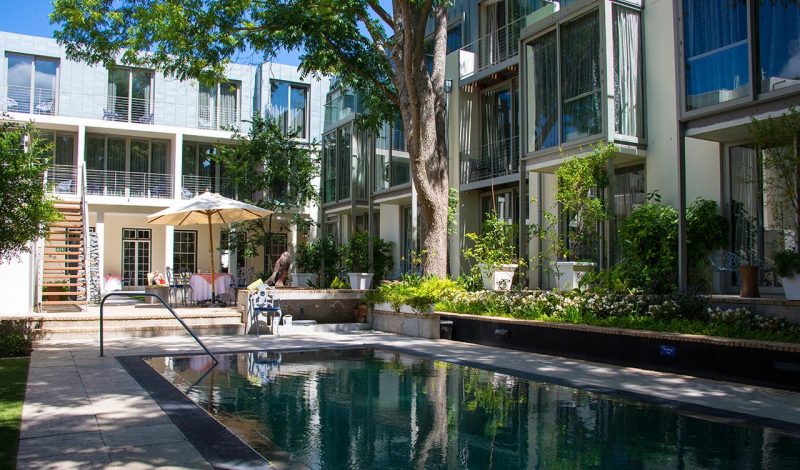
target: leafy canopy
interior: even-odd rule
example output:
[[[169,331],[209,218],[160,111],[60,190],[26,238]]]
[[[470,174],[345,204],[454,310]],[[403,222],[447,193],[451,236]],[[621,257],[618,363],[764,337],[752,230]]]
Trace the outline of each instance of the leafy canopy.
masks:
[[[61,218],[54,206],[53,200],[47,195],[43,183],[43,175],[52,163],[53,153],[52,144],[41,137],[36,128],[30,122],[22,125],[4,121],[0,127],[0,261],[8,261],[29,250],[28,242],[47,235],[50,224]],[[27,151],[24,142],[27,138]]]

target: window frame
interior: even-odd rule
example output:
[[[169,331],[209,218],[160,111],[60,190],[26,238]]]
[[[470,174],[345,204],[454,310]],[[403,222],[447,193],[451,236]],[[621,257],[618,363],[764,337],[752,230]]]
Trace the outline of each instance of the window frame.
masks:
[[[115,66],[113,69],[107,68],[106,87],[106,106],[109,108],[108,102],[111,98],[108,93],[108,86],[110,82],[112,72],[117,71],[125,71],[127,74],[127,86],[128,90],[126,98],[127,102],[126,110],[127,115],[121,118],[114,105],[114,109],[109,109],[112,113],[116,115],[117,119],[111,118],[110,120],[118,122],[124,122],[136,124],[155,124],[155,71],[151,69],[123,66]],[[142,117],[136,118],[134,115],[133,80],[135,72],[143,72],[148,74],[150,85],[149,96],[145,98],[148,104],[148,109],[152,112],[146,113],[150,115],[149,119],[142,120]],[[105,114],[102,118],[106,119]]]
[[[178,273],[188,272],[195,273],[197,272],[197,267],[198,261],[197,252],[198,230],[186,230],[182,229],[180,230],[174,230],[173,237],[173,273],[177,274]],[[177,263],[175,258],[178,253],[187,255],[191,255],[193,268],[187,271],[185,270],[177,271]],[[177,248],[179,244],[189,243],[187,242],[178,240],[178,234],[185,235],[191,234],[194,238],[193,242],[194,249],[192,253],[180,251]]]
[[[288,87],[286,106],[287,112],[286,119],[289,120],[291,115],[288,111],[292,109],[292,89],[303,89],[305,92],[304,118],[303,133],[295,137],[297,140],[307,141],[310,139],[310,116],[311,88],[310,84],[287,80],[281,80],[269,79],[270,86],[269,101],[267,107],[267,118],[277,120],[278,116],[273,115],[273,93],[271,88],[273,83],[282,84],[286,84]],[[297,130],[295,129],[290,129],[290,122],[283,123],[288,134]]]
[[[201,129],[220,130],[224,130],[228,127],[237,127],[241,121],[241,110],[242,86],[241,81],[230,79],[226,79],[225,81],[217,83],[210,87],[199,83],[197,97],[197,128]],[[223,110],[221,100],[223,86],[229,86],[235,88],[235,109],[233,115],[233,122],[229,123],[223,123]],[[214,112],[213,121],[209,122],[207,126],[200,125],[200,110],[204,107],[208,107],[210,111],[213,107]],[[213,99],[213,106],[205,105],[200,103],[201,98],[204,88],[214,92]]]
[[[52,115],[58,115],[58,99],[60,91],[61,58],[42,55],[17,52],[9,50],[4,53],[5,65],[5,77],[6,83],[5,98],[11,98],[8,96],[9,58],[12,56],[27,58],[31,59],[31,73],[29,79],[28,86],[30,90],[29,95],[29,105],[28,110],[24,111],[18,109],[15,111],[27,114]],[[54,86],[52,90],[52,110],[45,112],[36,110],[37,105],[36,94],[36,65],[37,61],[42,61],[55,62],[56,66],[56,70],[54,78]]]

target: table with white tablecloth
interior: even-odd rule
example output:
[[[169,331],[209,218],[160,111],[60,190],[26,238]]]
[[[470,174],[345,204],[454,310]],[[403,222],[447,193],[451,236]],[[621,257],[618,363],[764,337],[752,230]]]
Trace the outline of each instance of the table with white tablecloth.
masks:
[[[196,302],[200,301],[211,300],[212,295],[211,280],[211,273],[207,274],[195,274],[190,277],[189,284],[192,289],[192,299]],[[229,291],[230,285],[233,281],[232,275],[225,273],[216,273],[214,276],[214,289],[217,297],[226,295]]]
[[[104,293],[120,290],[123,288],[121,276],[108,274],[104,276],[103,291]]]

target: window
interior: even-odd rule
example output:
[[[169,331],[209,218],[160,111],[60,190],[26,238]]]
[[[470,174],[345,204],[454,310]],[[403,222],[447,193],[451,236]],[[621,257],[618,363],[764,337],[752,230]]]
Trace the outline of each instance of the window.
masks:
[[[278,259],[287,249],[287,234],[271,233],[266,235],[264,246],[264,271],[271,273],[275,263]]]
[[[147,275],[151,270],[150,260],[151,240],[151,229],[132,229],[124,228],[122,232],[122,276],[127,286],[143,286],[147,285]]]
[[[759,50],[761,85],[761,92],[768,92],[789,86],[800,84],[800,4],[796,1],[762,1],[758,4],[759,38]]]
[[[225,177],[224,167],[217,164],[213,157],[216,152],[214,145],[191,142],[184,142],[182,154],[182,183],[181,198],[189,199],[206,191],[217,192],[227,197],[235,198],[236,190],[229,179]]]
[[[686,104],[686,110],[697,109],[747,96],[750,92],[748,52],[749,44],[747,28],[747,7],[746,0],[683,0]]]
[[[198,98],[198,127],[204,129],[228,129],[237,124],[239,120],[239,85],[233,82],[227,82],[210,87],[203,85],[200,86]]]
[[[352,180],[351,169],[352,165],[351,160],[351,150],[352,138],[351,127],[340,128],[337,132],[336,146],[338,167],[336,178],[338,183],[337,194],[337,200],[349,199],[351,196],[350,192],[351,188],[351,178]]]
[[[613,9],[614,69],[614,84],[615,130],[618,134],[636,137],[644,137],[643,112],[643,101],[641,69],[641,38],[640,15],[638,11],[614,4]]]
[[[149,124],[153,124],[154,120],[153,109],[153,72],[146,70],[123,68],[109,69],[108,83],[107,107],[104,111],[103,119],[108,120]]]
[[[447,36],[446,53],[449,54],[461,48],[462,46],[462,25],[459,24],[447,30]]]
[[[336,150],[336,133],[332,132],[323,136],[323,165],[324,179],[322,191],[323,202],[334,202],[336,199],[336,171],[337,167]]]
[[[587,138],[602,132],[602,86],[599,13],[594,11],[561,24],[555,29],[539,36],[527,44],[526,61],[529,73],[528,88],[530,99],[528,105],[528,152],[556,147],[560,144]],[[623,85],[628,86],[628,81],[620,80]],[[628,113],[629,119],[637,119],[633,115]],[[629,103],[625,100],[625,111]]]
[[[86,146],[86,163],[87,193],[96,195],[159,198],[172,198],[172,176],[170,175],[168,142],[138,138],[88,136]]]
[[[174,230],[173,255],[173,271],[176,273],[182,273],[186,272],[193,273],[197,271],[197,231]]]
[[[286,135],[296,133],[297,137],[307,139],[308,135],[307,128],[308,86],[273,80],[270,83],[271,93],[268,114],[269,118],[275,120]]]
[[[7,61],[7,95],[5,100],[0,101],[0,111],[6,111],[41,114],[55,114],[56,108],[56,91],[57,75],[59,63],[58,59],[53,59],[19,54],[7,53],[6,57]]]

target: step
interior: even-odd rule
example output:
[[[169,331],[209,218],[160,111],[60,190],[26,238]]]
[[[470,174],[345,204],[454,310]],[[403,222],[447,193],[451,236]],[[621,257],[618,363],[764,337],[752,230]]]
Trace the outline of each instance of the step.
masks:
[[[140,337],[175,336],[189,335],[181,325],[176,322],[174,325],[138,326],[104,327],[104,339]],[[80,339],[97,339],[99,335],[99,328],[65,327],[57,328],[41,328],[40,339],[55,340]],[[218,325],[202,324],[191,326],[193,332],[199,336],[228,335],[243,335],[245,327],[243,323],[219,324]]]
[[[82,283],[50,283],[44,282],[41,284],[45,287],[84,287],[86,283],[80,282]]]
[[[179,325],[179,322],[167,312],[168,317],[166,316],[158,318],[104,318],[104,328],[128,327],[132,326],[149,327]],[[45,315],[41,323],[44,328],[63,328],[67,327],[80,328],[99,329],[99,318],[67,319],[50,319]],[[180,318],[192,328],[196,325],[225,325],[242,323],[241,315],[233,315],[214,317],[202,317],[194,318],[188,317],[179,313]]]
[[[83,248],[83,243],[73,242],[75,243],[70,243],[65,240],[50,240],[48,239],[45,243],[45,249],[50,248],[63,248],[67,249],[74,248]]]
[[[43,306],[51,306],[49,305],[56,306],[61,305],[65,306],[68,305],[85,306],[87,302],[85,301],[78,301],[74,300],[64,301],[49,301],[43,300],[42,303]]]
[[[65,221],[67,222],[56,222],[50,225],[51,229],[56,228],[81,228],[83,223]]]
[[[72,248],[65,251],[60,251],[67,248],[53,249],[49,249],[51,250],[45,249],[44,251],[44,255],[59,256],[68,256],[79,255],[83,253],[83,248],[77,245],[69,248]]]
[[[46,273],[41,276],[45,279],[79,279],[85,276],[82,274],[66,274],[50,273]]]

